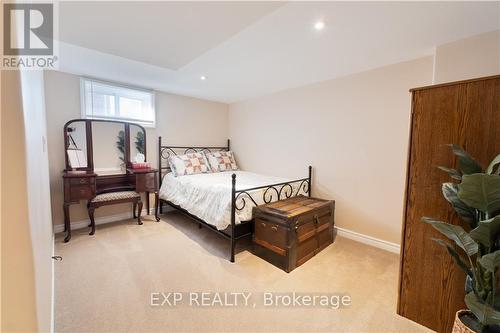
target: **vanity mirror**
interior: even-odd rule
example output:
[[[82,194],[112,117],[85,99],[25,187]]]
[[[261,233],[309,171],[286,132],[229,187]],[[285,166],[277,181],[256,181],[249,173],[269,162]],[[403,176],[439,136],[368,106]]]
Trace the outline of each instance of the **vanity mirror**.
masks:
[[[67,127],[67,131],[65,132],[66,152],[70,168],[77,170],[81,168],[88,168],[87,148],[86,125],[86,121],[74,121]]]
[[[136,162],[139,153],[144,156],[144,161],[140,160],[143,158],[139,154],[139,161],[146,162],[146,132],[143,126],[126,122],[104,120],[86,119],[75,119],[67,122],[64,128],[66,171],[73,171],[82,170],[91,171],[99,175],[111,175],[126,174],[126,170],[131,167],[131,162]]]
[[[121,123],[105,121],[92,121],[92,138],[94,167],[94,172],[98,175],[126,174],[126,170],[127,162],[125,154],[126,147],[125,136],[125,124]]]

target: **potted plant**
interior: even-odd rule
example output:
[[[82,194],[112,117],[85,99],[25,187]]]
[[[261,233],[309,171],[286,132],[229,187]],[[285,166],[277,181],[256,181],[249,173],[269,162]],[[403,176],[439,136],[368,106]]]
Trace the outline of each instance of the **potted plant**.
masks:
[[[461,148],[455,145],[449,145],[458,159],[458,170],[442,167],[438,167],[443,171],[447,172],[454,181],[442,184],[442,192],[445,198],[449,202],[461,219],[463,226],[451,224],[428,217],[423,217],[422,221],[431,225],[459,247],[460,251],[456,251],[453,245],[440,239],[432,239],[447,250],[455,262],[466,274],[465,289],[465,303],[468,309],[457,311],[453,332],[500,332],[500,278],[496,272],[500,265],[500,154],[489,165],[486,170]]]

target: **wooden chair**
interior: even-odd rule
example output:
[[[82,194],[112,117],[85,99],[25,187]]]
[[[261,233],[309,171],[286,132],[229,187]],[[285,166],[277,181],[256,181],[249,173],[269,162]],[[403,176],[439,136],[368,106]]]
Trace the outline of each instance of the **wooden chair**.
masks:
[[[118,192],[112,192],[100,194],[96,196],[90,200],[87,207],[89,216],[91,222],[89,227],[93,228],[89,234],[90,235],[94,235],[95,229],[94,210],[99,207],[107,205],[111,205],[129,202],[133,203],[133,217],[136,218],[139,225],[143,224],[141,220],[141,214],[143,205],[140,194],[134,191],[120,191]],[[137,209],[137,215],[135,214]]]

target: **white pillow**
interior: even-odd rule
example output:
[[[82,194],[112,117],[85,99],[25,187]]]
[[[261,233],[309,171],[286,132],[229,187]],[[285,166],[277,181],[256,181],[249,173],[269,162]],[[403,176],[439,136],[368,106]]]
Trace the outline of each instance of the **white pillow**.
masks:
[[[239,170],[235,160],[234,155],[232,151],[219,151],[221,152],[206,153],[212,172],[217,172],[228,171]]]
[[[191,153],[183,155],[171,156],[168,161],[174,176],[179,176],[196,174],[203,173],[210,173],[210,166],[206,156],[202,151],[198,153]]]

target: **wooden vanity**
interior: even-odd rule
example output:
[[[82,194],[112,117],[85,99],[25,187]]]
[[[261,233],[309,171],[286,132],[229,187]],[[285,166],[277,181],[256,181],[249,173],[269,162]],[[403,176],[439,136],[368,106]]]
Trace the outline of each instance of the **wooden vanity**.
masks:
[[[65,157],[66,168],[63,172],[64,210],[64,229],[66,233],[64,241],[68,242],[71,238],[70,205],[77,204],[83,200],[87,201],[87,207],[92,199],[101,194],[125,191],[133,191],[146,194],[146,209],[149,215],[150,209],[150,192],[155,194],[155,217],[158,222],[158,191],[159,177],[158,170],[153,168],[134,169],[131,155],[141,153],[146,159],[146,131],[141,125],[131,123],[115,121],[88,119],[75,119],[66,123],[64,127]],[[71,165],[70,159],[68,155],[72,150],[77,151],[85,157],[79,165]],[[136,208],[134,204],[134,218]]]

